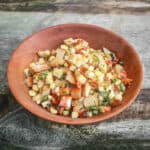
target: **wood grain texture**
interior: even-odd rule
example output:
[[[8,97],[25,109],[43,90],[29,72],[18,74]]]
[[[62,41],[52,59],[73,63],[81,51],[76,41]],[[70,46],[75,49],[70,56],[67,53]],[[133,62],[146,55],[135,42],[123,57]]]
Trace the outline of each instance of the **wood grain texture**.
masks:
[[[54,12],[59,11],[68,12],[87,13],[111,13],[124,14],[128,14],[135,13],[133,14],[140,13],[149,13],[150,11],[150,1],[148,0],[129,0],[125,1],[121,0],[118,1],[114,0],[110,0],[104,1],[106,0],[83,0],[85,1],[77,0],[32,0],[1,0],[0,3],[0,10],[11,11],[33,11]]]

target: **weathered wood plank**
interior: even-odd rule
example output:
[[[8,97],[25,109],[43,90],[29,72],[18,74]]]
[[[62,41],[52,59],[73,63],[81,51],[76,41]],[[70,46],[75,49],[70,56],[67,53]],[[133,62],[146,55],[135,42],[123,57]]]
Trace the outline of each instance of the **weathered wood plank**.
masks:
[[[149,49],[150,37],[149,39],[150,33],[150,27],[149,29],[150,21],[150,15],[136,15],[138,16],[130,15],[108,15],[104,14],[90,15],[91,14],[85,15],[83,13],[82,18],[80,14],[70,13],[20,13],[18,12],[14,13],[4,12],[0,12],[0,93],[8,93],[8,88],[6,78],[6,74],[7,64],[11,54],[15,48],[22,40],[33,32],[45,27],[57,24],[69,22],[89,23],[99,25],[112,30],[126,38],[136,49],[140,56],[142,60],[144,67],[145,74],[144,76],[144,80],[142,88],[144,89],[150,87],[150,56]]]
[[[114,0],[106,0],[108,1],[102,0],[83,0],[85,1],[77,0],[60,0],[62,1],[54,0],[29,0],[31,1],[27,0],[1,0],[0,5],[0,10],[11,11],[39,11],[54,12],[59,11],[68,12],[87,13],[120,13],[118,14],[124,13],[128,14],[135,13],[149,13],[150,11],[150,1],[148,0],[129,0],[125,1],[121,0],[118,1]]]
[[[13,98],[13,96],[9,93],[10,94],[6,93],[8,94],[0,94],[0,118],[1,118],[6,114],[9,112],[13,111],[14,110],[19,107],[21,106],[17,103],[17,102],[15,98]]]
[[[14,112],[9,114],[0,120],[0,137],[1,141],[5,142],[26,148],[39,150],[44,149],[44,150],[53,149],[75,149],[84,150],[84,149],[88,150],[93,149],[93,150],[102,149],[109,149],[113,150],[120,149],[127,149],[125,150],[134,149],[150,149],[150,120],[132,119],[116,121],[110,122],[110,120],[99,123],[94,125],[74,126],[65,125],[61,125],[40,119],[36,117],[22,108],[20,108]]]

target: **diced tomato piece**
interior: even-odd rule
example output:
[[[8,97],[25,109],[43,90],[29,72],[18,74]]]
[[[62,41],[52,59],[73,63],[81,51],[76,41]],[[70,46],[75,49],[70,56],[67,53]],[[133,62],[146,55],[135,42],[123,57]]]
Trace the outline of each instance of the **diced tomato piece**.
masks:
[[[81,43],[82,41],[83,43],[83,39],[79,39],[73,44],[76,45],[77,45]]]
[[[116,92],[120,92],[119,86],[118,85],[114,85],[114,91]]]
[[[59,97],[53,92],[50,93],[53,98],[57,99]]]
[[[111,106],[104,106],[103,110],[104,108],[104,112],[108,112],[111,111]]]
[[[133,80],[128,78],[124,78],[123,80],[122,78],[122,82],[126,85],[130,85]]]
[[[53,104],[57,104],[55,105],[59,104],[59,100],[57,99],[53,99]]]
[[[123,78],[127,78],[127,74],[125,70],[122,70],[120,73],[120,77]]]
[[[114,107],[120,105],[121,103],[121,101],[117,99],[115,99],[111,105]]]
[[[73,88],[71,92],[71,95],[73,99],[77,99],[81,98],[81,88]]]
[[[112,60],[108,60],[107,63],[108,64],[112,67],[113,63],[113,61]]]
[[[51,94],[53,98],[53,104],[57,105],[58,104],[59,104],[58,96],[54,93],[51,93]]]
[[[79,54],[83,54],[83,49],[80,49],[76,50],[76,53]]]
[[[77,49],[76,52],[78,54],[83,54],[84,52],[84,50],[85,52],[88,47],[83,47],[85,48]]]
[[[83,117],[83,115],[85,111],[86,110],[82,109],[78,112],[79,116],[79,117]]]
[[[91,80],[90,85],[95,86],[99,85],[98,84],[98,82],[96,81],[92,81]]]
[[[72,97],[70,96],[62,96],[61,100],[60,101],[59,106],[64,107],[70,108],[71,107]]]
[[[85,72],[86,71],[89,69],[84,66],[82,66],[80,67],[80,71],[83,75]]]
[[[112,67],[112,66],[118,62],[118,59],[114,59],[116,60],[108,60],[106,63]]]

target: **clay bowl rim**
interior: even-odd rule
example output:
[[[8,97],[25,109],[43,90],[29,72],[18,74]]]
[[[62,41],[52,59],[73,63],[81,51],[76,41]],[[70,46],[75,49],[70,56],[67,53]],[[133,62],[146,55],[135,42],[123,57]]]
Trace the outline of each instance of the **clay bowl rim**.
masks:
[[[29,36],[20,42],[20,43],[13,52],[8,63],[7,70],[7,77],[8,83],[10,90],[18,102],[26,109],[30,112],[39,117],[43,119],[44,119],[58,123],[72,125],[78,125],[91,124],[103,121],[117,115],[129,106],[131,105],[131,104],[136,98],[140,91],[142,85],[143,77],[143,66],[139,56],[135,49],[133,47],[130,43],[121,36],[108,29],[103,28],[103,27],[90,24],[78,23],[66,23],[64,24],[60,24],[51,26],[40,30],[36,32],[34,32]],[[36,111],[34,111],[34,109],[27,107],[21,99],[14,91],[14,86],[10,78],[10,70],[9,72],[13,60],[12,57],[17,53],[17,49],[25,42],[36,34],[38,34],[43,31],[55,28],[63,27],[65,26],[78,26],[87,27],[99,30],[102,30],[109,33],[115,37],[117,37],[122,40],[125,44],[126,45],[130,46],[129,47],[133,52],[136,57],[140,67],[140,76],[138,85],[135,91],[134,92],[134,96],[130,99],[128,99],[126,103],[120,107],[114,111],[109,112],[101,115],[101,114],[95,117],[96,116],[89,118],[81,118],[73,119],[70,117],[66,117],[55,115],[53,115],[49,114],[49,116],[42,114],[41,114]],[[35,105],[37,105],[36,102]]]

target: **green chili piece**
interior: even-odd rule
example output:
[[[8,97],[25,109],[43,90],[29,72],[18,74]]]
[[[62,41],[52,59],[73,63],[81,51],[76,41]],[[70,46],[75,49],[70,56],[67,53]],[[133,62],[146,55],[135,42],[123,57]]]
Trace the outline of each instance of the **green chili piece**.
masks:
[[[96,106],[92,106],[91,105],[90,110],[97,110],[97,107]]]
[[[120,85],[120,90],[124,93],[126,89],[125,85],[122,83]]]
[[[42,80],[45,79],[48,73],[48,71],[43,71],[45,72],[41,72],[38,76],[38,78]]]

